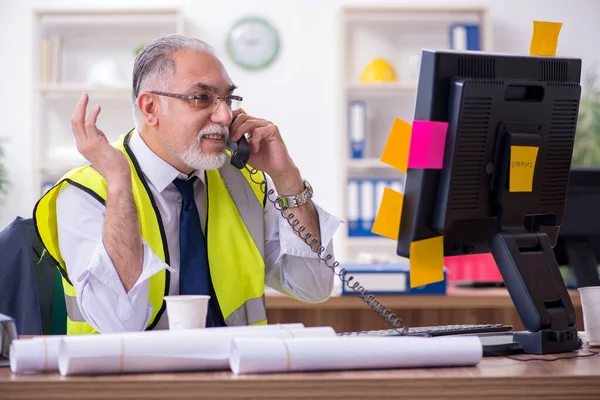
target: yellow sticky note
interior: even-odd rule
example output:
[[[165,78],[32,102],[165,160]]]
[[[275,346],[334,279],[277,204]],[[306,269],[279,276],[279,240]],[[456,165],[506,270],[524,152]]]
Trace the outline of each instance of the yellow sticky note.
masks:
[[[371,231],[375,234],[389,238],[396,241],[398,239],[401,216],[403,201],[403,194],[387,188],[385,188],[376,218]]]
[[[410,145],[411,129],[412,131],[411,125],[402,119],[396,118],[391,129],[384,149],[381,157],[381,161],[405,173],[407,172]]]
[[[443,272],[444,262],[443,236],[431,238],[412,242],[410,246],[410,284],[411,288],[417,287],[444,280]]]
[[[536,146],[511,146],[509,180],[509,192],[532,192],[532,187],[536,162],[539,148]]]
[[[533,33],[530,48],[530,55],[547,56],[555,56],[559,35],[563,23],[554,22],[534,21]]]

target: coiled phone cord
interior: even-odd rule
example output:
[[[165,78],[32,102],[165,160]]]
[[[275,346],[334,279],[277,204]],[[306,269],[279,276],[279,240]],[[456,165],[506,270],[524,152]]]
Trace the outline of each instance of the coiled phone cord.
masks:
[[[348,288],[352,290],[376,313],[393,329],[397,331],[400,335],[404,335],[408,333],[408,327],[404,326],[403,320],[397,316],[389,309],[382,304],[358,282],[353,277],[348,275],[348,271],[341,267],[338,271],[339,262],[334,260],[331,254],[323,255],[326,247],[322,246],[317,250],[313,249],[319,239],[312,236],[310,232],[305,232],[305,226],[298,226],[301,222],[296,218],[294,218],[294,214],[290,212],[287,216],[283,213],[289,208],[286,206],[280,206],[278,198],[272,199],[276,191],[272,189],[267,190],[267,181],[255,179],[259,171],[246,165],[243,167],[248,171],[252,181],[260,186],[262,192],[266,195],[268,199],[288,222],[296,234],[304,241],[323,263],[333,271]]]

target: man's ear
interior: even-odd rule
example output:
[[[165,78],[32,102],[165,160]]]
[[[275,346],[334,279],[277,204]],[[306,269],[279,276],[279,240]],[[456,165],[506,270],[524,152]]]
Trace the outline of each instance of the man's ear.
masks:
[[[160,105],[154,101],[154,98],[151,93],[147,92],[142,92],[138,97],[137,102],[138,106],[147,125],[152,126],[156,126],[158,123],[158,108]]]

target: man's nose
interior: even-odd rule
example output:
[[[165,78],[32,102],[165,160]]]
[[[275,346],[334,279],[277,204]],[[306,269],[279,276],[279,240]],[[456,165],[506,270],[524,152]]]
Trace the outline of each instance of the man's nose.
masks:
[[[227,105],[224,99],[219,99],[211,115],[211,121],[215,123],[227,126],[231,125],[232,117],[232,113],[231,109]]]

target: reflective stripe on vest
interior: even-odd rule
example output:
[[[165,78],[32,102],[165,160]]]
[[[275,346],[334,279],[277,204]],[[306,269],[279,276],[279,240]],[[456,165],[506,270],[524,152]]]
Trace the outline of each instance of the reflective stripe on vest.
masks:
[[[264,303],[264,197],[259,184],[253,183],[245,170],[240,171],[227,163],[219,170],[206,171],[207,185],[207,238],[211,276],[218,301],[227,325],[266,324],[266,311]],[[37,232],[49,253],[56,260],[62,275],[68,314],[67,333],[95,333],[94,329],[85,322],[77,303],[75,290],[68,277],[67,271],[59,250],[56,223],[56,197],[64,185],[71,184],[88,193],[101,202],[106,198],[106,183],[98,173],[89,166],[72,170],[37,202],[34,214]],[[154,205],[154,201],[135,158],[128,148],[130,134],[121,137],[114,146],[123,151],[129,159],[132,172],[133,189],[142,235],[160,259],[168,263],[168,252],[160,215]],[[168,294],[169,276],[167,270],[150,278],[149,300],[153,307],[153,314],[147,329],[153,329],[165,308],[163,295]],[[255,180],[264,180],[264,174],[260,173]]]
[[[250,325],[260,323],[267,320],[265,301],[265,297],[264,295],[260,297],[247,300],[242,306],[229,315],[226,320],[226,326]]]
[[[67,313],[69,319],[74,322],[85,322],[85,319],[81,311],[77,302],[76,296],[71,296],[65,293],[64,298],[65,296],[65,301]]]
[[[245,225],[262,257],[264,258],[264,224],[263,205],[257,202],[257,196],[253,189],[248,183],[247,178],[236,168],[227,162],[219,170],[222,179],[232,199],[236,206]]]

